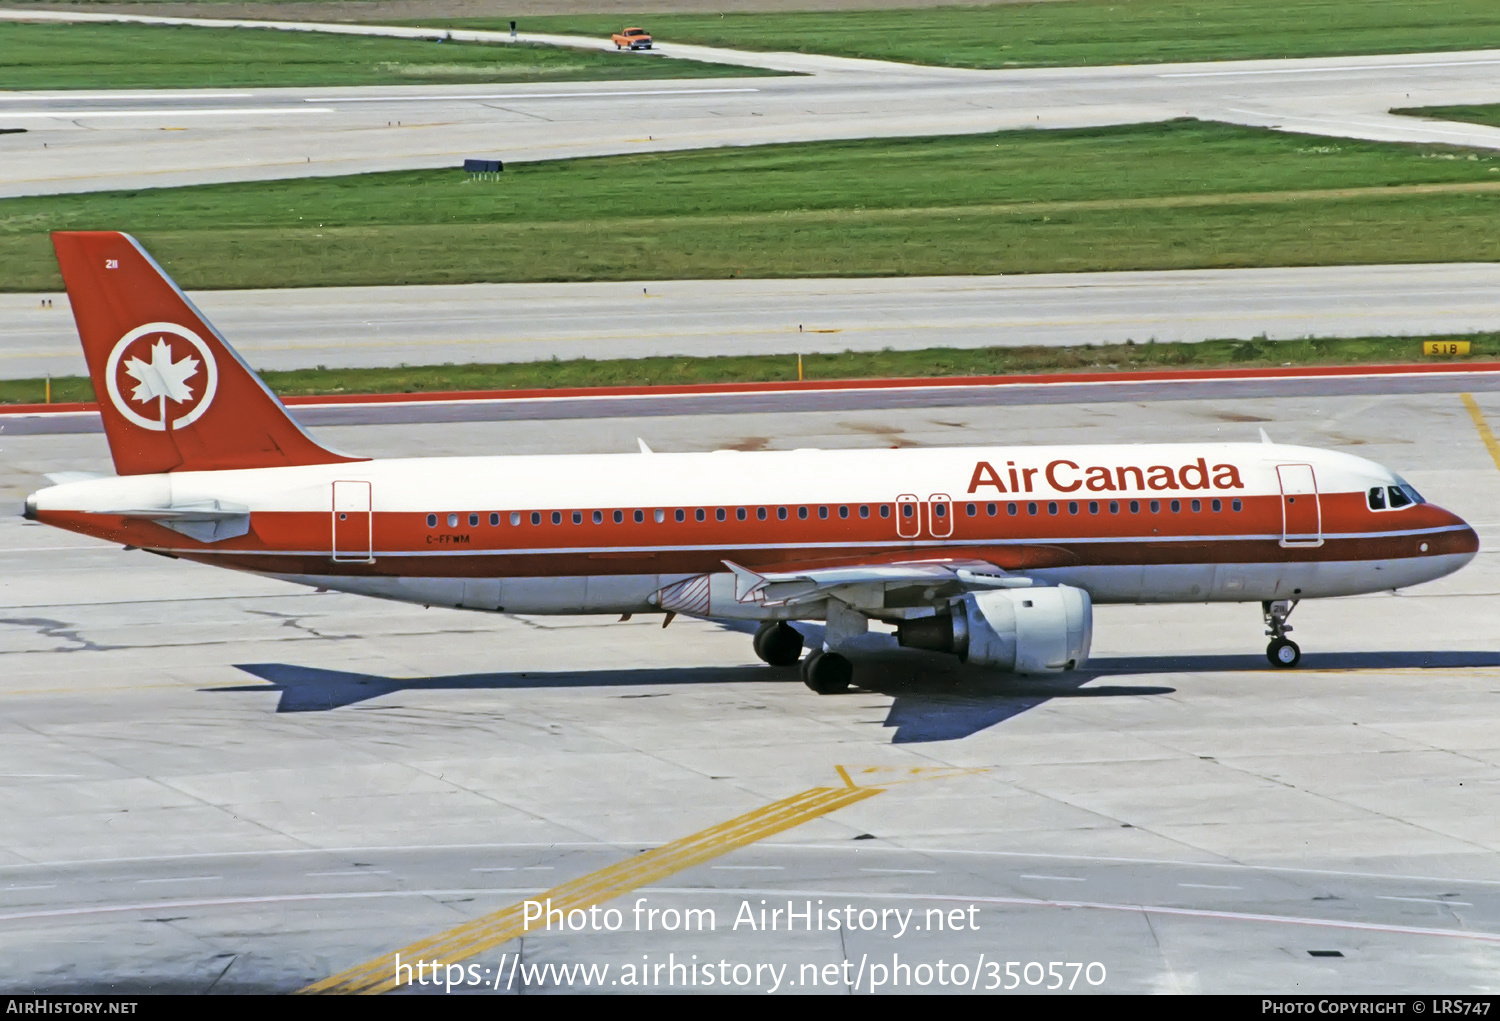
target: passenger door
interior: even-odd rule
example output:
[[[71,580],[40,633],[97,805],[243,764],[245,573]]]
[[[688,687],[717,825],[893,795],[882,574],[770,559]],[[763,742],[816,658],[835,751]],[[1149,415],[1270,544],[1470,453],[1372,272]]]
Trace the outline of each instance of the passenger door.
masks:
[[[1307,464],[1277,465],[1277,472],[1280,484],[1283,533],[1279,544],[1284,547],[1314,547],[1322,545],[1320,503],[1313,466]]]
[[[372,483],[364,481],[340,481],[332,483],[332,525],[331,546],[332,560],[339,562],[373,562]]]

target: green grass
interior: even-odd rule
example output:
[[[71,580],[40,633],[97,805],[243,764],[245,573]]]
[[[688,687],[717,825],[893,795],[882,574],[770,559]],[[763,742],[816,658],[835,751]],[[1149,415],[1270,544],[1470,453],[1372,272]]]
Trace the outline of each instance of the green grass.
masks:
[[[1036,346],[804,355],[803,368],[807,380],[904,378],[1072,372],[1308,365],[1392,364],[1434,361],[1421,356],[1421,339],[1471,341],[1471,355],[1447,361],[1485,361],[1500,356],[1500,333],[1484,333],[1423,338],[1395,337],[1291,340],[1214,340],[1197,343],[1092,344],[1062,347]],[[408,393],[743,382],[796,381],[797,357],[791,355],[553,361],[357,369],[325,369],[261,372],[269,388],[283,396]],[[45,394],[44,380],[0,380],[0,404],[41,403]],[[95,398],[89,380],[80,376],[51,379],[53,402],[91,401]]]
[[[786,145],[511,164],[498,181],[470,181],[456,169],[0,200],[0,289],[19,291],[58,290],[60,283],[47,233],[54,230],[115,229],[133,232],[186,288],[219,288],[614,279],[905,275],[1500,260],[1500,155],[1439,147],[1325,139],[1193,120],[1126,127]]]
[[[1389,110],[1392,114],[1439,120],[1450,120],[1476,123],[1491,126],[1500,126],[1500,104],[1484,104],[1406,108],[1396,108]]]
[[[659,40],[765,50],[788,50],[963,67],[1061,66],[1292,57],[1476,49],[1500,46],[1500,5],[1491,0],[1075,0],[1056,2],[830,12],[689,14],[645,14],[587,17],[519,17],[524,31],[609,35],[626,23],[643,25]],[[459,19],[444,24],[508,29],[508,20]]]
[[[744,76],[767,72],[731,66],[659,59],[634,59],[610,52],[526,45],[457,43],[261,30],[160,26],[74,24],[61,25],[2,22],[0,26],[0,89],[149,88],[427,84],[501,82],[548,82]]]

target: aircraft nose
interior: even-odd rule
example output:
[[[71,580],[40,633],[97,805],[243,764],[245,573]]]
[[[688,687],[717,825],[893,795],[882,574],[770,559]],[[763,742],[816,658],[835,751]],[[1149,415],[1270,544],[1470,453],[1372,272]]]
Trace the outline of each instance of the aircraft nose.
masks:
[[[1463,527],[1458,534],[1459,552],[1468,554],[1471,558],[1479,552],[1480,545],[1477,533],[1473,528],[1461,519],[1457,519]]]
[[[1463,555],[1466,563],[1478,553],[1480,545],[1477,533],[1465,520],[1452,512],[1444,511],[1450,522],[1453,530],[1442,534],[1434,552]]]
[[[36,520],[37,516],[37,511],[36,494],[34,493],[27,496],[24,502],[23,517],[28,520]]]

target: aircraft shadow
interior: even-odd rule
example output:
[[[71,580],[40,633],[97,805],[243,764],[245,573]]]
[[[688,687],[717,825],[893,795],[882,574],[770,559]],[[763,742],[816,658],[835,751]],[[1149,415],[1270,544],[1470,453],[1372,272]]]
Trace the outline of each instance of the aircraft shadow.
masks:
[[[1168,686],[1101,683],[1131,675],[1265,672],[1272,669],[1263,657],[1251,654],[1099,657],[1090,661],[1085,669],[1053,677],[1031,677],[1001,674],[961,665],[944,657],[907,650],[860,658],[854,675],[857,688],[893,699],[884,722],[896,744],[955,740],[972,735],[1057,698],[1139,697],[1174,693]],[[795,685],[795,670],[771,671],[762,666],[551,672],[503,672],[410,678],[396,678],[279,663],[241,664],[237,667],[267,683],[208,689],[217,692],[279,692],[278,713],[321,712],[347,707],[403,691],[484,690],[750,684],[780,675]],[[1500,651],[1416,651],[1311,653],[1303,657],[1300,671],[1500,669]],[[812,697],[797,685],[795,695]]]
[[[1174,692],[1169,687],[1103,685],[1084,688],[1091,676],[1082,672],[1062,678],[1044,680],[997,675],[963,667],[953,670],[919,655],[914,662],[862,663],[855,677],[859,688],[893,698],[884,726],[894,729],[893,744],[953,740],[977,733],[1054,698],[1139,696]],[[355,705],[403,691],[454,691],[629,687],[671,685],[727,685],[765,682],[768,678],[785,677],[794,697],[817,698],[799,685],[795,669],[773,670],[759,666],[591,671],[488,673],[411,678],[396,678],[280,663],[235,665],[266,683],[202,689],[219,693],[279,693],[277,713],[325,712]]]
[[[277,713],[318,712],[341,708],[402,691],[479,690],[503,690],[565,688],[629,687],[659,685],[762,683],[766,678],[766,668],[757,666],[710,668],[674,668],[592,671],[487,673],[411,678],[395,678],[279,663],[261,664],[235,664],[237,668],[269,683],[263,684],[203,689],[214,692],[280,692]]]

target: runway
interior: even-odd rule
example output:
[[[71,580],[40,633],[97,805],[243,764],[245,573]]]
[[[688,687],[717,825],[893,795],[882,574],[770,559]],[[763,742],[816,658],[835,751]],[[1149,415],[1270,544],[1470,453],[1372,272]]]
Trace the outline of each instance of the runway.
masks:
[[[1277,673],[1266,667],[1256,606],[1101,607],[1089,670],[1048,683],[990,675],[917,654],[862,659],[851,695],[821,698],[753,659],[747,636],[706,623],[494,617],[321,594],[106,546],[4,515],[0,521],[0,943],[8,991],[288,991],[661,845],[848,776],[880,793],[656,880],[608,904],[624,912],[621,931],[540,931],[475,955],[481,985],[515,992],[582,988],[541,965],[610,964],[606,983],[643,960],[735,964],[784,966],[778,990],[871,992],[875,965],[927,964],[931,990],[939,960],[989,977],[983,961],[1100,964],[1076,991],[1322,992],[1487,991],[1500,956],[1500,827],[1490,809],[1500,777],[1499,614],[1500,473],[1457,394],[1363,395],[881,410],[319,428],[320,440],[370,455],[631,450],[638,435],[660,450],[1189,439],[1253,440],[1262,426],[1280,441],[1346,449],[1385,463],[1477,526],[1485,552],[1460,574],[1410,592],[1302,604],[1294,618],[1305,667]],[[6,434],[0,441],[0,498],[13,510],[46,470],[109,468],[101,436]],[[732,922],[762,902],[882,916],[911,909],[913,924],[959,909],[962,927],[754,930]],[[636,929],[631,912],[638,899],[660,912],[713,909],[713,930]],[[774,972],[746,973],[746,988],[771,989]],[[1494,423],[1500,399],[1481,392],[1478,404]],[[683,988],[665,971],[644,988]]]
[[[252,364],[262,369],[516,362],[560,359],[810,353],[894,349],[999,347],[1266,337],[1409,336],[1500,330],[1500,267],[1489,263],[877,279],[676,281],[564,284],[523,284],[194,292],[192,299]],[[83,361],[66,295],[53,295],[50,308],[36,294],[0,294],[0,379],[83,374]]]
[[[26,133],[0,135],[0,197],[457,166],[468,156],[528,160],[764,143],[1138,123],[1187,116],[1331,136],[1500,148],[1500,128],[1393,116],[1392,107],[1490,102],[1500,95],[1500,51],[1092,68],[974,71],[792,54],[738,54],[678,46],[684,56],[752,63],[801,73],[787,77],[590,84],[138,91],[129,93],[15,92],[0,95],[0,128],[24,128]]]

